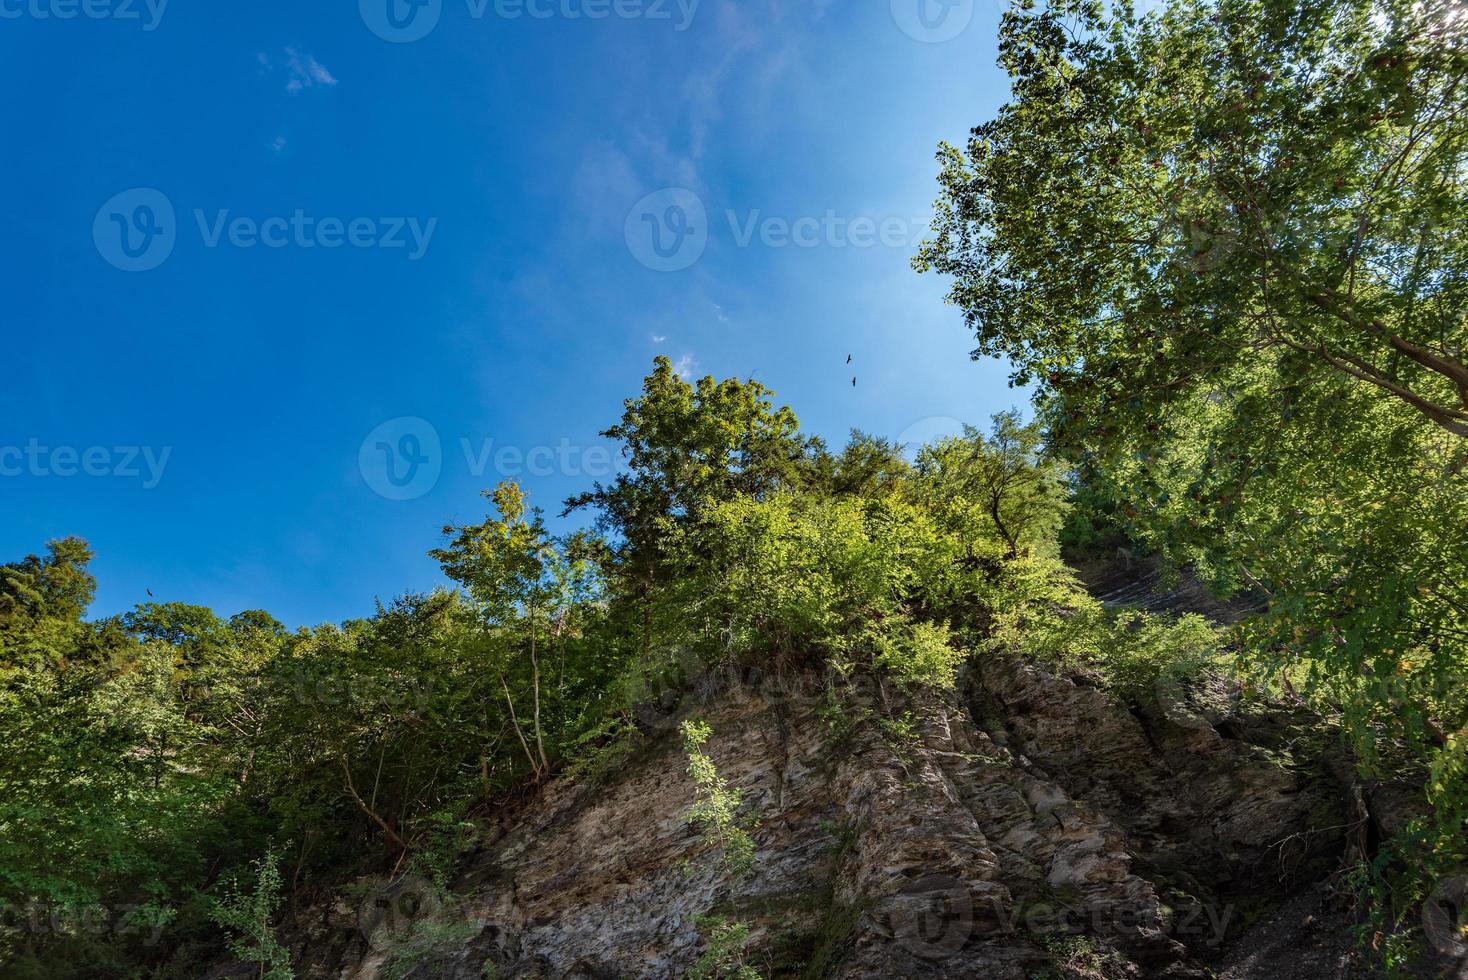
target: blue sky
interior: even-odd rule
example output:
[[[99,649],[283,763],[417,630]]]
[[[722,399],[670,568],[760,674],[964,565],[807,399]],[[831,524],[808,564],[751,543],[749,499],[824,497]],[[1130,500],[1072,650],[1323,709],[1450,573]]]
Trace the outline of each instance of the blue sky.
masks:
[[[891,436],[925,434],[953,419],[980,421],[1024,397],[1006,386],[1003,365],[969,361],[970,338],[938,281],[908,267],[934,198],[935,143],[961,139],[1005,98],[1006,83],[994,65],[997,1],[881,0],[774,3],[763,0],[457,0],[383,1],[212,3],[148,0],[0,0],[0,162],[6,223],[0,425],[0,561],[40,550],[48,538],[78,533],[95,547],[99,615],[154,597],[209,604],[222,614],[262,607],[293,627],[370,613],[373,601],[442,581],[426,553],[444,522],[477,519],[480,489],[517,475],[547,512],[609,467],[598,431],[614,421],[659,352],[693,374],[754,374],[794,408],[807,429],[840,444],[851,426]]]

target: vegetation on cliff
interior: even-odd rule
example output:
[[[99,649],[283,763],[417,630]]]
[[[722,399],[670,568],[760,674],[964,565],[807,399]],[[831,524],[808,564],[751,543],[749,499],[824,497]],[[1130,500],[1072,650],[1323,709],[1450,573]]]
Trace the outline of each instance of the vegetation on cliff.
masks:
[[[1461,3],[1359,0],[1177,2],[1152,15],[1065,0],[1040,9],[1022,3],[1005,15],[999,47],[1014,98],[961,147],[943,146],[938,221],[916,264],[953,276],[952,296],[980,341],[976,353],[1009,357],[1018,380],[1032,382],[1052,452],[1072,463],[1087,489],[1086,505],[1137,546],[1194,568],[1222,592],[1253,591],[1268,609],[1238,632],[1238,647],[1252,663],[1345,715],[1363,773],[1399,766],[1403,744],[1426,772],[1433,810],[1382,859],[1397,916],[1468,858],[1468,696],[1468,320],[1463,312],[1468,280],[1468,117],[1464,113],[1468,36]]]
[[[403,596],[363,619],[291,632],[261,610],[221,618],[206,608],[165,601],[92,621],[88,544],[70,537],[0,569],[0,923],[0,955],[15,976],[195,976],[226,949],[284,975],[273,919],[365,872],[412,869],[442,884],[489,809],[558,775],[581,779],[620,758],[639,732],[635,708],[651,694],[719,664],[825,677],[834,700],[853,677],[905,688],[951,688],[965,663],[1001,652],[1090,671],[1123,698],[1147,702],[1183,668],[1224,670],[1254,690],[1287,693],[1344,722],[1362,776],[1406,766],[1426,786],[1422,814],[1382,847],[1361,848],[1355,881],[1377,909],[1376,945],[1401,961],[1412,911],[1433,883],[1464,865],[1468,804],[1468,334],[1463,89],[1468,63],[1462,10],[1415,2],[1184,0],[1148,16],[1061,0],[1039,11],[1026,1],[1004,16],[1000,54],[1014,81],[1013,100],[963,148],[943,147],[938,223],[917,264],[946,274],[984,354],[1004,355],[1037,391],[1037,409],[918,449],[857,432],[839,452],[801,431],[795,414],[755,380],[685,380],[662,358],[606,434],[623,445],[624,471],[565,503],[590,525],[566,536],[549,534],[528,488],[506,482],[486,492],[493,509],[480,524],[448,527],[433,554],[456,588]],[[1082,589],[1061,554],[1106,543],[1193,569],[1221,593],[1252,593],[1267,609],[1226,632],[1202,619],[1106,611]],[[742,862],[738,799],[700,759],[703,730],[688,730],[703,821]],[[719,925],[720,957],[737,962],[738,923]]]
[[[520,486],[505,482],[488,493],[494,512],[478,525],[448,528],[435,556],[459,589],[403,597],[366,619],[290,633],[261,611],[220,619],[206,608],[150,602],[119,618],[84,620],[92,588],[84,542],[54,541],[48,553],[5,566],[2,731],[24,758],[6,767],[0,796],[7,953],[43,972],[193,968],[224,936],[276,957],[269,934],[236,937],[247,910],[268,899],[238,885],[268,865],[296,903],[362,870],[406,866],[442,880],[459,849],[473,840],[476,815],[503,795],[616,753],[637,728],[632,709],[649,694],[717,664],[825,674],[834,684],[861,675],[908,687],[951,687],[962,661],[1004,642],[1030,643],[1036,657],[1101,645],[1133,627],[1101,613],[1057,555],[1067,490],[1063,469],[1043,455],[1038,426],[1001,415],[988,435],[975,431],[922,448],[911,462],[896,445],[858,433],[840,454],[801,434],[794,415],[755,381],[683,381],[662,358],[610,434],[626,443],[627,471],[567,504],[596,510],[594,529],[552,537]],[[1164,647],[1197,631],[1160,619],[1152,625]],[[734,814],[707,805],[704,818],[732,833]],[[103,932],[77,925],[102,914]],[[1045,643],[1060,629],[1067,643]]]

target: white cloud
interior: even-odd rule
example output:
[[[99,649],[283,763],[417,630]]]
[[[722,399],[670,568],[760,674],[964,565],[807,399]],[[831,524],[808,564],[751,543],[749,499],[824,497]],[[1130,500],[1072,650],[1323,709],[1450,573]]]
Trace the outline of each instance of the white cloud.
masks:
[[[287,91],[298,91],[318,85],[333,86],[337,84],[337,79],[311,55],[301,56],[294,48],[287,48],[288,68],[292,76],[287,85]]]
[[[684,354],[674,363],[673,368],[675,374],[686,381],[691,379],[697,364],[691,354]]]
[[[338,84],[338,79],[311,54],[302,54],[293,47],[287,47],[284,51],[284,68],[287,73],[286,90],[293,94],[319,86],[329,87]],[[274,60],[264,52],[258,52],[256,57],[262,76],[274,72],[276,65]]]
[[[281,153],[287,144],[287,139],[282,135],[280,135],[266,145],[276,153]]]
[[[656,344],[660,344],[664,342],[669,338],[663,335],[655,335],[657,334],[651,336],[651,341]]]

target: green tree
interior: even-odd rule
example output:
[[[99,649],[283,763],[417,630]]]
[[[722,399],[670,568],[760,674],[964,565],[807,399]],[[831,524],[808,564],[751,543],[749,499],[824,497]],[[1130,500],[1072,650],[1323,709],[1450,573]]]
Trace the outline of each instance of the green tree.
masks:
[[[979,340],[975,354],[1009,357],[1016,382],[1032,383],[1051,446],[1085,473],[1089,510],[1110,515],[1129,538],[1199,572],[1221,591],[1249,589],[1266,599],[1269,611],[1235,633],[1244,653],[1324,705],[1345,710],[1359,762],[1368,772],[1403,739],[1435,773],[1462,772],[1468,705],[1468,552],[1460,544],[1468,518],[1468,326],[1468,115],[1461,111],[1468,74],[1468,24],[1455,4],[1398,0],[1179,0],[1146,15],[1085,0],[1061,0],[1042,7],[1023,1],[1002,19],[999,62],[1011,76],[1013,97],[960,148],[943,145],[937,218],[915,266],[953,276],[951,295]],[[1468,809],[1445,780],[1428,781],[1433,823],[1411,865],[1416,879],[1464,859]]]
[[[796,416],[788,407],[774,408],[771,391],[754,380],[702,378],[691,385],[677,374],[668,358],[659,356],[644,382],[641,397],[625,400],[623,418],[601,435],[620,441],[628,472],[566,501],[566,514],[587,507],[596,509],[600,526],[616,538],[609,569],[623,582],[622,591],[635,599],[643,617],[644,647],[651,645],[650,610],[658,587],[668,579],[659,555],[659,541],[676,525],[696,524],[708,506],[740,496],[755,498],[806,484],[814,473],[812,459],[820,443],[801,434]]]
[[[1025,551],[1053,552],[1057,531],[1067,506],[1063,467],[1042,452],[1043,436],[1039,422],[1023,424],[1017,412],[1009,411],[995,415],[989,436],[968,425],[963,437],[947,437],[921,449],[917,462],[917,492],[930,512],[944,516],[949,527],[962,535],[972,534],[976,524],[987,524],[985,537],[998,536],[1006,558],[1012,560]]]
[[[756,849],[748,828],[737,816],[743,793],[739,789],[730,787],[725,779],[719,775],[712,758],[702,749],[713,733],[707,723],[686,719],[680,727],[684,750],[689,760],[689,773],[694,783],[697,799],[687,814],[690,823],[702,825],[707,842],[718,848],[723,865],[735,875],[745,874],[752,867],[756,857]]]
[[[1461,232],[1468,215],[1468,120],[1462,112],[1468,51],[1461,11],[1445,0],[1318,0],[1182,0],[1146,17],[1120,6],[1108,16],[1094,0],[1060,0],[1036,11],[1028,2],[1006,13],[1000,32],[1000,61],[1012,78],[1013,98],[960,149],[944,145],[937,220],[916,265],[953,275],[952,297],[978,335],[978,353],[1008,356],[1018,378],[1066,401],[1070,425],[1094,437],[1164,425],[1165,410],[1200,390],[1227,396],[1240,369],[1265,364],[1287,397],[1323,377],[1347,377],[1405,405],[1442,431],[1468,438],[1468,317],[1468,246]]]
[[[853,429],[846,447],[831,462],[832,472],[829,482],[830,492],[839,495],[853,495],[873,498],[883,496],[901,487],[912,469],[903,453],[903,447],[890,440]]]
[[[289,952],[275,937],[274,922],[281,900],[282,879],[278,868],[279,855],[271,850],[253,866],[253,886],[247,888],[237,877],[223,886],[223,897],[214,900],[210,915],[221,925],[234,934],[229,943],[230,951],[243,962],[257,964],[255,975],[262,980],[293,980]]]
[[[80,622],[95,593],[95,580],[86,569],[94,554],[81,538],[70,537],[49,542],[46,556],[29,555],[21,561],[0,565],[0,672],[22,665],[57,664],[76,654],[84,632]]]
[[[561,654],[560,680],[564,681],[564,641],[569,618],[576,603],[586,601],[593,587],[587,562],[565,556],[546,532],[539,511],[527,511],[525,495],[517,483],[506,481],[484,494],[493,500],[497,514],[476,525],[443,529],[452,539],[448,546],[431,552],[449,577],[464,586],[496,639],[518,647],[518,637],[524,634],[531,671],[531,737],[535,743],[533,753],[517,713],[505,669],[497,670],[516,733],[538,778],[544,778],[551,765],[545,746],[541,657],[543,642],[548,635]]]

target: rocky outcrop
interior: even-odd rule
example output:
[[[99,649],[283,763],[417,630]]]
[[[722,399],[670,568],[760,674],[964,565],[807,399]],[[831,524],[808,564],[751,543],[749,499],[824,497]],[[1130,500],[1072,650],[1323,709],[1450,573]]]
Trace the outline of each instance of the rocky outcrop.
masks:
[[[554,782],[488,830],[480,848],[462,858],[445,897],[411,877],[387,880],[299,921],[295,947],[298,977],[681,977],[706,950],[711,916],[748,925],[748,962],[765,976],[908,977],[1207,976],[1209,967],[1229,960],[1232,977],[1273,976],[1278,963],[1235,964],[1236,939],[1292,893],[1303,893],[1333,864],[1342,839],[1343,810],[1317,725],[1280,707],[1233,713],[1216,723],[1201,713],[1133,713],[1087,682],[996,659],[970,669],[956,696],[911,698],[879,685],[828,692],[813,678],[710,678],[647,714],[641,739],[607,771]],[[741,813],[756,821],[754,867],[737,876],[686,817],[694,795],[674,729],[689,715],[703,718],[715,732],[707,747],[722,776],[743,793]]]
[[[1219,905],[1251,896],[1276,894],[1319,877],[1334,864],[1340,852],[1346,813],[1339,781],[1332,773],[1334,739],[1314,717],[1276,705],[1244,702],[1199,680],[1185,695],[1169,691],[1141,710],[1124,710],[1086,679],[1062,678],[1033,667],[1000,661],[977,665],[969,680],[970,703],[992,736],[1030,766],[1107,815],[1125,830],[1130,848],[1149,877],[1177,896],[1190,895]]]

